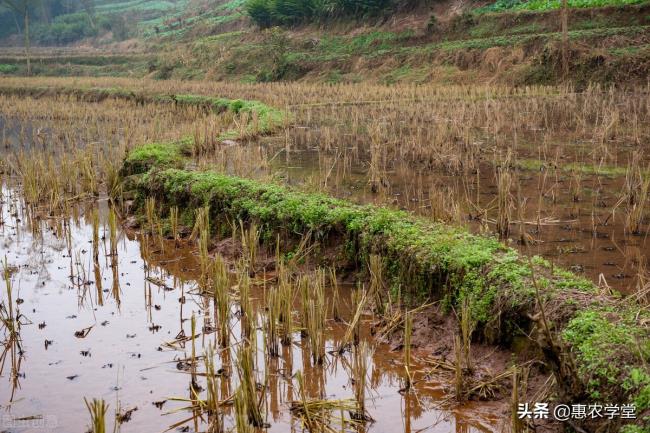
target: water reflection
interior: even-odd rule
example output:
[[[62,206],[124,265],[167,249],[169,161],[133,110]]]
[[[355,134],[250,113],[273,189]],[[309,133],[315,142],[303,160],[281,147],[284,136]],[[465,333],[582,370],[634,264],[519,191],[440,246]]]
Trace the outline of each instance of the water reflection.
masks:
[[[292,343],[280,345],[279,356],[270,356],[265,347],[266,283],[259,284],[258,274],[251,281],[251,323],[235,302],[228,307],[229,346],[223,349],[219,337],[219,309],[213,296],[204,296],[198,277],[201,265],[195,249],[186,247],[184,241],[162,240],[122,230],[106,199],[73,207],[69,216],[43,215],[27,206],[13,188],[3,184],[0,219],[0,256],[7,256],[13,299],[3,290],[2,303],[14,306],[19,339],[4,345],[2,380],[9,385],[0,387],[0,405],[12,417],[55,416],[57,426],[50,431],[66,433],[90,422],[82,398],[103,398],[110,406],[109,414],[120,408],[123,432],[164,431],[170,426],[197,431],[216,431],[217,426],[233,427],[236,423],[233,405],[224,403],[218,415],[209,415],[194,403],[207,400],[210,383],[204,356],[214,349],[215,388],[221,400],[228,403],[241,383],[237,368],[239,348],[251,345],[256,386],[268,432],[301,431],[301,422],[288,408],[301,398],[296,378],[299,371],[303,378],[305,398],[323,400],[353,399],[363,394],[366,410],[374,422],[350,424],[345,428],[367,432],[404,431],[484,431],[494,429],[498,418],[490,405],[470,404],[452,412],[438,407],[443,395],[423,386],[414,393],[400,394],[403,371],[398,354],[381,345],[366,353],[367,377],[359,378],[355,349],[338,356],[346,329],[346,324],[327,319],[325,331],[325,357],[323,365],[314,364],[309,344],[295,328],[291,336]],[[350,286],[340,285],[341,317],[350,321]],[[363,316],[361,343],[373,343],[368,334],[370,317]]]

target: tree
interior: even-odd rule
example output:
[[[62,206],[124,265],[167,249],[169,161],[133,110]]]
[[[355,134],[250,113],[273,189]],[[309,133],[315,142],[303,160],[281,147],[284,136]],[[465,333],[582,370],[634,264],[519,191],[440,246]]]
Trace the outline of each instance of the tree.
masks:
[[[307,0],[273,0],[271,13],[274,21],[282,25],[293,25],[301,22],[305,22],[312,18],[312,8],[311,1]]]
[[[15,12],[17,14],[23,17],[24,23],[23,34],[24,32],[24,42],[27,66],[27,75],[31,75],[30,43],[29,21],[30,19],[30,8],[40,0],[0,0],[0,4],[4,5]]]
[[[20,34],[22,31],[17,19],[16,13],[2,2],[0,0],[0,26],[6,26],[4,33],[0,32],[3,36],[11,33],[8,27],[10,22],[15,25],[16,29],[16,33]]]
[[[565,81],[568,77],[569,69],[569,49],[568,26],[568,0],[562,0],[561,20],[562,42],[562,68],[563,78]]]
[[[276,25],[287,26],[318,21],[323,21],[329,18],[337,17],[360,18],[378,15],[394,6],[393,0],[247,0],[245,4],[246,11],[253,21],[262,28],[266,28]]]
[[[256,24],[262,28],[266,28],[270,27],[272,23],[271,6],[269,0],[248,0],[245,7],[247,12],[251,18]]]
[[[90,23],[93,30],[97,29],[96,28],[95,17],[95,13],[94,2],[91,0],[81,0],[81,3],[89,18]]]

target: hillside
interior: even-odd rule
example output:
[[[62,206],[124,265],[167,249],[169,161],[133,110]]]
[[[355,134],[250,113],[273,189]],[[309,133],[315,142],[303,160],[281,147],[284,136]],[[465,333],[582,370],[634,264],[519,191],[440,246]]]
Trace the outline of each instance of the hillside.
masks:
[[[96,9],[132,15],[134,10],[143,11],[130,39],[119,43],[106,36],[85,40],[54,56],[46,49],[36,53],[35,73],[43,75],[109,75],[163,78],[229,80],[252,82],[295,80],[335,83],[368,81],[381,83],[410,82],[470,83],[475,82],[502,82],[515,84],[552,83],[561,81],[560,22],[559,2],[534,0],[529,2],[504,0],[472,3],[456,0],[399,9],[392,13],[361,19],[342,18],[326,22],[259,29],[247,16],[243,0],[212,3],[180,2],[174,3],[144,1],[98,4]],[[650,2],[598,0],[576,0],[569,3],[570,79],[579,86],[594,81],[604,83],[645,83],[650,69]],[[15,48],[11,51],[0,51],[0,73],[20,74],[24,68],[24,56]]]

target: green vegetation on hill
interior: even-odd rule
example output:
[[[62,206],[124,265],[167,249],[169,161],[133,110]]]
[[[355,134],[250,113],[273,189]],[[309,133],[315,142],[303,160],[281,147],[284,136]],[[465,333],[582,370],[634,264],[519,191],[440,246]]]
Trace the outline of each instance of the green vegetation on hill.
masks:
[[[32,57],[32,74],[37,75],[60,76],[141,76],[147,73],[149,69],[149,65],[155,63],[155,58],[152,54],[96,55],[90,54],[86,55],[68,55],[40,57]],[[0,73],[22,75],[26,74],[25,60],[24,56],[0,57]]]
[[[253,21],[263,29],[275,25],[294,25],[300,23],[307,23],[335,17],[346,17],[359,18],[376,15],[394,5],[391,0],[247,0],[245,7],[247,12]]]
[[[138,31],[145,39],[156,38],[179,42],[188,34],[192,38],[197,38],[203,35],[212,35],[221,33],[228,24],[237,22],[245,17],[244,6],[246,0],[238,0],[214,1],[198,6],[188,2],[184,6],[152,19],[141,20],[138,24]]]
[[[524,10],[543,11],[557,9],[561,8],[562,3],[561,0],[499,0],[489,5],[476,9],[475,13],[510,11]],[[612,6],[618,6],[647,3],[649,0],[567,0],[568,8],[590,8]]]
[[[412,14],[413,25],[399,28],[379,23],[398,11],[407,16],[414,6],[402,0],[310,0],[305,2],[292,0],[214,0],[199,4],[185,0],[174,3],[158,0],[131,0],[116,2],[101,0],[95,6],[95,30],[85,25],[90,17],[80,12],[55,18],[57,25],[42,28],[35,24],[35,41],[46,44],[60,44],[110,31],[116,41],[136,35],[145,40],[151,54],[139,54],[126,63],[115,57],[96,63],[88,62],[80,56],[69,56],[61,60],[43,57],[33,64],[34,73],[42,75],[145,76],[156,78],[235,80],[245,82],[308,80],[334,83],[368,81],[384,83],[437,81],[456,84],[488,80],[518,84],[551,84],[561,81],[559,11],[555,8],[560,0],[539,1],[501,0],[480,9],[469,9],[444,21]],[[650,34],[650,3],[645,0],[569,0],[573,8],[569,16],[570,77],[580,86],[593,82],[618,83],[645,82],[650,68],[650,59],[647,41]],[[4,65],[1,74],[22,74],[26,72],[25,58],[4,56],[0,61]],[[249,14],[260,27],[273,26],[262,30],[250,25]]]
[[[139,23],[159,19],[164,20],[171,14],[185,10],[189,0],[168,1],[164,0],[136,0],[120,1],[100,0],[96,2],[81,0],[73,0],[65,3],[61,0],[41,0],[42,7],[33,7],[28,9],[32,23],[31,36],[34,43],[42,45],[63,45],[72,43],[85,38],[89,38],[111,33],[114,40],[118,41],[137,36]],[[12,16],[12,11],[2,9],[0,0],[0,37],[22,33],[21,21],[22,17]],[[22,2],[31,0],[18,0]]]
[[[61,45],[70,43],[86,37],[90,37],[97,36],[100,31],[110,31],[112,24],[111,19],[107,16],[102,16],[96,17],[94,23],[86,12],[76,12],[78,13],[66,14],[58,16],[49,24],[43,23],[37,24],[33,30],[33,35],[34,41],[44,45]]]
[[[97,12],[108,13],[122,13],[127,12],[132,13],[139,12],[168,11],[181,8],[187,4],[183,1],[179,3],[171,1],[157,0],[133,0],[135,1],[117,2],[105,2],[96,6]]]

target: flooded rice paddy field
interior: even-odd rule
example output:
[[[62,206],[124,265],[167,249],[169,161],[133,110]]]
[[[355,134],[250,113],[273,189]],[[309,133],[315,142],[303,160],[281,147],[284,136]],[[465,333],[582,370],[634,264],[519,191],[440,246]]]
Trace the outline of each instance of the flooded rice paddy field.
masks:
[[[324,192],[361,203],[372,203],[405,209],[428,218],[465,226],[475,232],[494,233],[498,214],[498,171],[493,163],[483,162],[470,173],[450,173],[445,170],[413,167],[407,163],[393,162],[376,173],[368,161],[352,152],[332,154],[313,149],[285,149],[278,139],[264,139],[260,142],[219,146],[212,155],[198,157],[194,163],[201,168],[217,168],[234,175],[284,183],[306,190]],[[516,170],[510,185],[510,231],[507,242],[518,248],[540,255],[579,274],[627,293],[633,291],[637,285],[639,271],[644,271],[650,246],[647,240],[648,217],[643,212],[639,233],[631,233],[626,223],[630,210],[627,202],[623,201],[627,181],[625,173],[578,173],[558,168],[549,163],[538,168]],[[23,140],[16,135],[41,136],[36,142],[44,140],[48,133],[48,128],[27,127],[19,134],[9,135],[10,128],[3,125],[5,140],[14,146]],[[102,146],[109,144],[117,147],[121,137],[115,135],[110,142],[101,142]],[[527,241],[526,247],[521,245],[521,232]],[[120,158],[119,153],[110,156],[114,161]],[[84,143],[89,137],[80,137],[79,142]]]
[[[359,381],[353,353],[331,354],[346,338],[346,326],[327,317],[325,333],[325,365],[313,365],[310,346],[295,329],[291,345],[282,346],[278,357],[270,357],[265,349],[266,296],[274,274],[253,276],[252,299],[257,325],[247,341],[238,300],[233,296],[228,316],[231,346],[219,349],[216,312],[211,297],[201,294],[201,265],[196,246],[143,238],[136,230],[122,229],[107,200],[84,194],[71,200],[47,196],[47,205],[30,203],[26,177],[16,174],[31,166],[31,175],[57,177],[52,164],[30,164],[30,153],[62,160],[75,153],[72,166],[86,163],[96,172],[97,194],[103,198],[127,148],[140,143],[190,136],[200,142],[238,119],[192,109],[108,100],[98,103],[79,102],[71,98],[2,98],[0,119],[3,172],[0,229],[0,258],[6,256],[20,327],[20,345],[7,345],[0,386],[0,409],[11,418],[10,432],[38,431],[40,424],[55,432],[86,431],[90,418],[83,399],[102,398],[109,404],[108,425],[112,426],[115,411],[120,415],[122,432],[209,431],[212,419],[196,406],[198,398],[207,399],[209,384],[202,357],[214,347],[225,427],[236,428],[237,418],[231,399],[238,385],[239,348],[251,347],[268,432],[302,431],[300,416],[290,410],[293,402],[305,398],[334,400],[355,397]],[[399,144],[378,145],[400,128],[390,124],[395,118],[390,109],[373,113],[386,118],[385,124],[356,133],[359,111],[337,113],[350,122],[338,122],[332,108],[309,108],[285,133],[260,139],[212,143],[211,153],[194,158],[196,168],[215,168],[234,175],[284,183],[304,190],[325,192],[361,203],[373,203],[406,209],[427,218],[463,225],[476,232],[494,234],[504,206],[507,210],[509,231],[504,242],[543,256],[596,282],[629,293],[643,280],[648,249],[646,213],[630,202],[626,190],[644,185],[648,160],[641,144],[648,131],[629,127],[617,135],[599,124],[601,140],[581,141],[574,129],[565,145],[538,131],[519,132],[510,152],[497,147],[498,140],[513,140],[512,131],[470,141],[472,146],[439,147],[438,156],[425,155],[409,145],[402,155]],[[458,406],[446,404],[450,392],[447,381],[431,375],[425,353],[414,352],[416,383],[415,393],[403,393],[403,351],[376,342],[368,332],[375,318],[364,313],[361,339],[370,345],[364,401],[372,422],[344,424],[345,431],[394,432],[502,431],[506,417],[502,407],[488,402],[471,402]],[[347,321],[352,320],[350,285],[341,283],[339,307]],[[629,214],[638,212],[639,233],[630,231]],[[462,129],[439,131],[448,139]],[[297,371],[302,372],[304,394],[300,393]],[[415,135],[405,132],[399,138],[408,142]],[[192,316],[196,323],[196,338],[192,339]],[[70,167],[66,173],[81,173]]]
[[[379,169],[352,147],[334,152],[325,152],[313,146],[298,146],[304,131],[300,131],[290,138],[294,144],[286,147],[286,138],[264,138],[258,142],[218,145],[213,154],[196,158],[196,165],[201,168],[216,168],[233,175],[285,183],[305,190],[320,191],[362,203],[371,203],[402,208],[428,218],[465,226],[475,232],[494,233],[498,214],[499,181],[498,162],[480,161],[475,169],[459,173],[437,168],[414,167],[405,161],[388,161]],[[625,166],[589,167],[583,171],[565,169],[551,160],[524,158],[520,161],[547,161],[531,167],[521,166],[514,171],[509,188],[510,225],[509,244],[544,257],[579,274],[627,293],[633,291],[638,283],[638,273],[644,271],[650,246],[647,240],[648,217],[642,212],[639,233],[631,233],[627,223],[629,204],[624,199],[628,174]],[[56,126],[50,121],[12,122],[0,117],[0,124],[6,144],[13,148],[27,149],[31,146],[38,148],[56,133]],[[93,132],[80,128],[73,147],[78,148],[89,142],[108,148],[117,148],[126,141],[134,141],[122,132],[137,128],[127,124],[115,126],[100,121]],[[193,132],[191,119],[196,113],[189,110],[174,120],[177,129]],[[164,130],[158,125],[148,123],[147,127],[157,132],[148,132],[144,139]],[[646,165],[645,154],[637,149],[639,167]],[[615,147],[622,153],[617,158],[632,158],[632,153],[625,154],[620,147]],[[526,248],[521,245],[522,232],[527,242]],[[169,110],[160,110],[166,116],[170,116]],[[518,163],[514,159],[508,163],[514,166]],[[317,133],[312,142],[319,141]],[[111,158],[120,158],[119,152]],[[166,132],[162,137],[170,139]]]
[[[216,315],[211,298],[200,295],[197,281],[200,265],[195,251],[185,246],[175,246],[173,241],[159,243],[122,229],[110,234],[108,202],[104,200],[73,208],[70,217],[49,217],[28,212],[17,190],[4,184],[0,201],[2,209],[0,229],[2,254],[7,258],[20,324],[20,347],[7,347],[0,391],[4,419],[14,419],[11,432],[40,431],[31,427],[43,422],[51,432],[84,431],[89,421],[83,398],[102,398],[111,405],[107,424],[112,427],[112,414],[116,407],[121,416],[130,415],[120,426],[123,432],[157,432],[187,420],[172,431],[207,431],[207,420],[185,409],[190,404],[173,398],[190,399],[194,388],[203,399],[206,387],[203,364],[199,361],[195,377],[187,363],[191,356],[191,335],[192,316],[196,321],[195,352],[202,355],[208,347],[217,346]],[[502,414],[488,403],[471,403],[446,411],[440,404],[445,398],[445,384],[430,380],[416,386],[417,394],[401,394],[403,371],[401,352],[391,352],[387,345],[375,345],[368,355],[366,409],[375,421],[364,427],[346,427],[346,431],[388,432],[392,431],[473,432],[497,430]],[[263,334],[265,289],[255,285],[251,293],[258,324],[254,333],[258,386],[264,386],[264,413],[271,432],[301,431],[300,421],[289,413],[290,402],[299,399],[295,373],[300,371],[304,379],[304,392],[309,399],[338,399],[355,397],[351,355],[326,355],[324,366],[313,365],[307,343],[294,331],[291,345],[282,347],[279,358],[266,357]],[[243,342],[238,304],[234,301],[230,310],[231,348],[216,351],[216,369],[224,373],[220,383],[222,400],[231,397],[237,384],[236,349]],[[347,327],[328,318],[325,343],[327,352],[339,347]],[[340,311],[345,319],[350,320],[349,302],[350,288],[342,284]],[[424,362],[414,365],[415,378],[424,375],[431,367]],[[373,341],[367,331],[373,317],[363,316],[363,340]],[[230,405],[225,406],[225,426],[235,425]],[[99,245],[93,246],[93,231],[99,232]],[[20,361],[14,366],[10,360],[15,357]],[[94,248],[100,252],[94,259]]]

